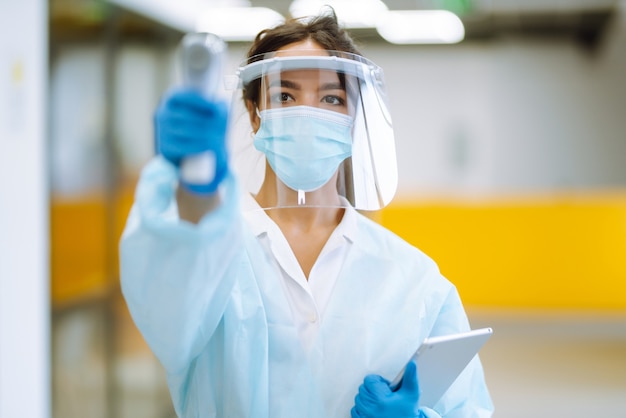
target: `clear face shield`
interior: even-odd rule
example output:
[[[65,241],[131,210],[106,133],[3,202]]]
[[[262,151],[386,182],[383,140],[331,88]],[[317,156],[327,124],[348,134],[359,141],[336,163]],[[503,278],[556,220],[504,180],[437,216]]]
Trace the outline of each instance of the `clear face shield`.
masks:
[[[382,70],[370,61],[360,56],[336,51],[289,49],[251,58],[238,70],[239,82],[243,99],[242,112],[235,111],[231,142],[233,149],[234,169],[245,189],[252,194],[263,209],[307,207],[341,207],[349,205],[361,210],[378,210],[388,204],[396,191],[397,183],[396,156],[392,124],[388,109]]]

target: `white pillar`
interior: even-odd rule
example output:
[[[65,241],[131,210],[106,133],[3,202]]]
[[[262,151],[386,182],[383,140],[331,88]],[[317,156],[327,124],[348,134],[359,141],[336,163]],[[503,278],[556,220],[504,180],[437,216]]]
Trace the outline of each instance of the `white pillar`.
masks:
[[[49,265],[48,178],[46,144],[46,121],[48,50],[48,2],[44,0],[0,0],[0,417],[45,418],[51,415],[50,409],[49,278]]]

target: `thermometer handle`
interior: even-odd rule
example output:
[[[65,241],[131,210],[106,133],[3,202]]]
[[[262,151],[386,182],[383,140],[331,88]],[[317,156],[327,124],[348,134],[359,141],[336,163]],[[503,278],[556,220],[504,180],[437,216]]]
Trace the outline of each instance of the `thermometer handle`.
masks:
[[[183,84],[187,87],[194,89],[208,99],[214,99],[218,88],[227,48],[225,43],[219,36],[209,33],[189,33],[182,38],[181,45],[181,64]],[[211,183],[215,179],[216,169],[216,156],[211,150],[184,159],[181,164],[180,176],[183,182],[194,185],[203,185]]]

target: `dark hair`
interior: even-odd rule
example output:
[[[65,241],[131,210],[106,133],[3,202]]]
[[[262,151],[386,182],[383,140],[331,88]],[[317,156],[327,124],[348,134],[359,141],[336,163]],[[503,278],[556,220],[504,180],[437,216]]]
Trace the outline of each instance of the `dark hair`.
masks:
[[[339,24],[336,16],[331,7],[327,12],[312,18],[297,18],[291,19],[278,26],[261,31],[256,37],[247,55],[248,63],[263,59],[264,54],[278,50],[293,43],[304,41],[309,39],[317,43],[326,50],[338,51],[361,55],[351,37]],[[258,81],[243,87],[243,98],[246,102],[250,101],[256,105],[258,101],[260,85]]]

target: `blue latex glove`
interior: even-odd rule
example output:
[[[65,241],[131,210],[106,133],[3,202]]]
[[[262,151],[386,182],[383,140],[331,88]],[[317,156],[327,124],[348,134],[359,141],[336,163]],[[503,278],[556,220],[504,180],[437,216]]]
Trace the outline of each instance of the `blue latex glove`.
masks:
[[[209,194],[214,192],[227,173],[228,169],[228,163],[226,147],[226,132],[228,116],[227,104],[220,102],[211,102],[195,91],[187,89],[170,91],[162,100],[154,115],[155,131],[155,147],[157,152],[178,167],[183,159],[189,156],[207,151],[211,151],[215,154],[216,170],[212,183],[200,185],[181,183],[186,189],[199,194]]]
[[[417,368],[414,361],[410,361],[406,366],[404,375],[400,386],[396,391],[392,391],[390,387],[389,381],[378,375],[369,375],[365,377],[363,384],[359,387],[359,391],[355,399],[355,405],[351,411],[351,418],[414,418],[423,416],[418,408],[418,404],[420,393],[417,375]]]

